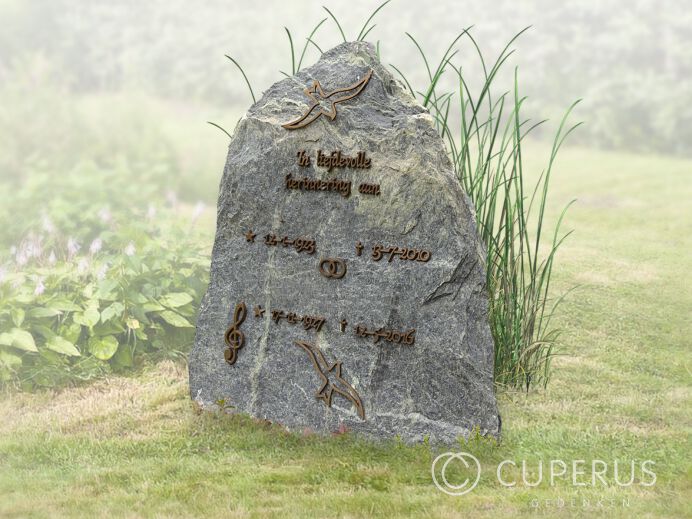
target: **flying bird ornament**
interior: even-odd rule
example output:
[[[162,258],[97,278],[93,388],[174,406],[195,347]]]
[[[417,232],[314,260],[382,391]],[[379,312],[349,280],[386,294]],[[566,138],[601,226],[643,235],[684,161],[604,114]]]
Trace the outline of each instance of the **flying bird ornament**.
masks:
[[[345,380],[342,375],[342,363],[339,361],[329,364],[321,350],[315,345],[302,341],[295,341],[295,345],[303,349],[308,355],[315,369],[321,380],[321,385],[316,394],[316,398],[324,401],[327,407],[331,407],[333,395],[335,393],[347,399],[353,403],[360,418],[364,420],[365,416],[363,405],[360,397],[352,385]]]
[[[304,114],[297,119],[282,125],[285,129],[292,130],[304,127],[317,120],[320,116],[324,115],[333,121],[337,115],[336,104],[349,100],[359,95],[367,85],[372,75],[372,68],[361,79],[352,85],[325,93],[319,81],[315,79],[311,86],[303,91],[310,100],[309,104]]]

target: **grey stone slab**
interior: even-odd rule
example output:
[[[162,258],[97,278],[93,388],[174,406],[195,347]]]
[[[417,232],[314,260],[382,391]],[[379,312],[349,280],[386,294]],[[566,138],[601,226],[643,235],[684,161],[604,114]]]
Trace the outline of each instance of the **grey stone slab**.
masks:
[[[370,43],[344,43],[325,53],[315,65],[271,86],[236,126],[221,182],[210,284],[199,311],[195,344],[189,359],[191,397],[203,406],[212,408],[221,398],[237,410],[293,429],[329,433],[343,427],[366,436],[384,438],[399,436],[406,441],[452,442],[478,426],[482,434],[500,435],[500,424],[493,387],[493,342],[488,324],[483,245],[478,237],[472,206],[459,184],[431,117],[379,61]],[[307,112],[309,99],[304,90],[318,80],[326,92],[353,85],[373,71],[367,83],[358,96],[337,104],[335,119],[322,115],[303,128],[290,130],[281,126]],[[318,149],[327,154],[337,150],[352,158],[363,151],[371,161],[371,168],[335,168],[330,172],[315,163]],[[351,181],[350,197],[336,192],[286,188],[287,175],[297,178]],[[237,328],[245,341],[233,365],[224,360],[225,334],[234,321],[234,310],[244,302],[247,316]],[[291,246],[265,244],[267,236],[314,239],[317,249],[312,255]],[[339,258],[346,266],[346,273],[340,280],[323,276],[318,267],[324,258]],[[318,331],[287,320],[290,311],[298,316],[322,316],[325,322]],[[399,254],[374,261],[372,248],[376,245],[398,247]],[[402,248],[431,253],[428,262],[401,259]],[[415,328],[415,343],[400,343],[389,331],[404,334]],[[359,193],[360,183],[380,185],[380,195]],[[297,152],[304,149],[311,158],[310,167],[298,166]],[[381,335],[358,336],[357,325]],[[328,98],[312,112],[331,108]],[[284,311],[284,318],[272,320],[272,311]],[[260,305],[266,312],[257,318],[253,311]],[[245,237],[250,229],[256,236],[253,243]],[[362,255],[356,253],[357,243],[363,244]],[[315,396],[326,381],[321,399]],[[329,389],[335,388],[328,407]]]

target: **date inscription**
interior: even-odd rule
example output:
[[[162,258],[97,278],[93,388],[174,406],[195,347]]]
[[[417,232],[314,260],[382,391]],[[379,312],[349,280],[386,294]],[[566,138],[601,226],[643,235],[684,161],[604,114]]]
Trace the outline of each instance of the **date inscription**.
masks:
[[[386,247],[380,244],[377,244],[372,247],[372,259],[375,261],[379,261],[388,255],[388,262],[392,262],[397,255],[400,260],[409,261],[428,262],[431,257],[431,252],[427,250],[414,248],[391,246]]]
[[[309,255],[316,253],[316,242],[314,239],[304,238],[298,238],[292,239],[287,236],[279,237],[272,233],[265,235],[264,240],[265,244],[269,246],[277,246],[281,245],[285,248],[290,247],[294,248],[299,253],[304,252]]]
[[[355,335],[359,337],[372,337],[374,343],[377,344],[381,340],[392,343],[410,345],[415,344],[416,329],[411,329],[405,332],[400,332],[382,327],[376,330],[369,330],[366,326],[360,325],[355,325]]]
[[[300,323],[305,330],[313,330],[319,332],[327,319],[321,316],[299,315],[294,312],[286,312],[283,310],[272,310],[272,320],[278,325],[284,318],[287,323],[295,325]]]

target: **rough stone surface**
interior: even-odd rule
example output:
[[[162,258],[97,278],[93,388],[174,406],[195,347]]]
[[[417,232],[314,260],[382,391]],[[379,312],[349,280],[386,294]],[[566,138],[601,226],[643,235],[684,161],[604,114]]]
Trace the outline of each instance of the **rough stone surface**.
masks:
[[[236,410],[294,429],[326,433],[345,428],[373,438],[400,437],[406,441],[452,442],[479,426],[481,434],[500,435],[500,423],[493,388],[493,342],[487,321],[483,246],[477,235],[471,203],[460,188],[431,117],[379,61],[370,43],[345,43],[325,53],[315,65],[273,85],[236,126],[221,183],[210,283],[198,314],[196,341],[189,361],[191,397],[208,409],[222,399]],[[289,131],[281,125],[298,117],[308,105],[304,89],[318,79],[326,91],[352,84],[370,69],[374,70],[369,83],[358,97],[337,105],[338,115],[333,121],[323,116],[305,128]],[[307,353],[294,343],[301,340],[319,347],[329,362],[342,361],[344,377],[360,395],[366,419],[361,419],[353,402],[335,393],[330,408],[315,396],[322,382]],[[337,193],[287,190],[284,179],[287,173],[300,177],[352,180],[352,195],[346,199]],[[247,317],[240,327],[246,340],[233,366],[224,361],[224,334],[232,321],[235,306],[242,301],[247,305]],[[327,169],[314,166],[317,149],[327,153],[338,149],[351,157],[364,150],[372,161],[371,169]],[[432,252],[430,262],[371,260],[371,247],[376,244],[423,248]],[[413,346],[355,336],[354,325],[400,330],[417,329]],[[266,233],[292,237],[311,237],[317,240],[317,252],[312,255],[263,243]],[[278,309],[302,315],[323,315],[327,320],[319,332],[282,320],[277,325],[270,312]],[[329,279],[318,273],[319,260],[325,257],[345,258],[348,270],[344,279]],[[362,182],[381,184],[381,196],[361,195],[356,188]],[[299,168],[295,153],[304,148],[313,158],[311,167]],[[248,242],[244,234],[251,229],[258,235],[254,243]],[[266,311],[262,317],[254,317],[253,308],[260,304]],[[358,258],[353,246],[360,241],[366,247]],[[347,319],[346,332],[341,332],[340,320]]]

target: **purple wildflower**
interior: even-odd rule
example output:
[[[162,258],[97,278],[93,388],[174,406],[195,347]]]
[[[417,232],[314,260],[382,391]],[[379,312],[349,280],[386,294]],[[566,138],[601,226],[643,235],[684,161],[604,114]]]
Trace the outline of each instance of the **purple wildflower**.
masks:
[[[78,263],[77,268],[78,274],[82,274],[86,273],[89,267],[89,262],[87,258],[81,258]]]
[[[98,213],[98,216],[103,223],[110,223],[112,219],[112,215],[110,211],[107,207],[103,207]]]
[[[98,253],[102,248],[103,243],[101,239],[102,238],[97,238],[92,241],[92,242],[89,248],[89,251],[91,255]]]
[[[42,229],[49,235],[53,234],[55,231],[55,227],[53,223],[50,218],[46,215],[44,215],[42,219]]]
[[[104,264],[100,266],[97,272],[96,276],[99,281],[101,281],[105,279],[108,267],[108,263],[104,263]]]
[[[38,296],[43,294],[44,293],[46,288],[43,282],[43,278],[38,277],[37,282],[35,287],[34,294],[34,295]]]
[[[74,238],[70,237],[67,243],[68,257],[72,258],[80,249],[81,247],[78,243]]]
[[[204,203],[200,201],[198,201],[193,210],[193,212],[191,218],[191,223],[194,224],[199,218],[203,213],[206,207]]]

